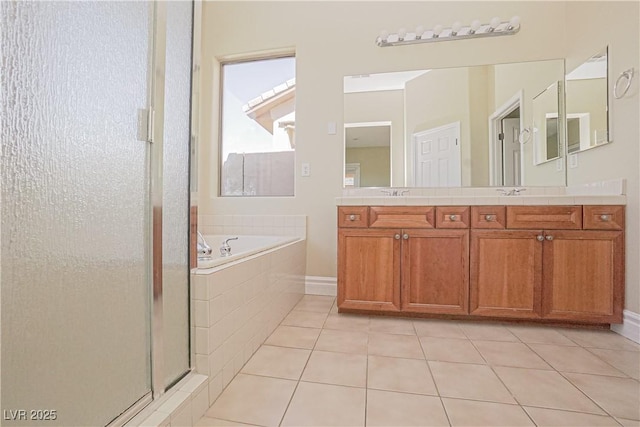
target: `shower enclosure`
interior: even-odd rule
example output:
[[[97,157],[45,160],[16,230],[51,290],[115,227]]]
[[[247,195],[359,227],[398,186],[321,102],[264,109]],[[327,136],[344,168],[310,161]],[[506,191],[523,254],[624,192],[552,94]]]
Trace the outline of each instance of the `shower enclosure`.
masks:
[[[186,374],[190,368],[189,325],[189,168],[191,69],[193,8],[192,2],[22,2],[0,2],[1,82],[1,265],[1,404],[3,425],[106,425],[144,406]]]

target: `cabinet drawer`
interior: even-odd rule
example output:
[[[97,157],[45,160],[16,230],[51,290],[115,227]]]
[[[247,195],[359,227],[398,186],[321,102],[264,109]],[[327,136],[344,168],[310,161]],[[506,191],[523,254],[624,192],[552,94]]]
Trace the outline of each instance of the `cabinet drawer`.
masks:
[[[371,207],[369,214],[369,226],[376,228],[434,228],[435,207],[407,206],[384,206],[382,207]]]
[[[456,229],[465,228],[469,228],[469,207],[464,206],[448,207],[437,206],[436,209],[436,227],[439,228]]]
[[[471,206],[471,228],[488,229],[504,229],[506,224],[506,210],[505,206]]]
[[[625,207],[617,205],[613,206],[609,206],[605,205],[601,206],[597,205],[587,206],[583,206],[583,225],[584,229],[603,230],[620,230],[624,229],[625,221]]]
[[[350,206],[346,207],[338,207],[338,227],[356,227],[363,228],[367,227],[368,223],[368,206]]]
[[[507,206],[506,210],[507,228],[528,229],[582,229],[582,206]]]

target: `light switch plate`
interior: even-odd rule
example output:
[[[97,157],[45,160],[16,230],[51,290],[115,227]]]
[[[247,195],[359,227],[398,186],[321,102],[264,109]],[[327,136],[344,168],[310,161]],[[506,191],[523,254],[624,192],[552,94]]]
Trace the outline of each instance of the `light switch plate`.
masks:
[[[302,163],[301,166],[301,176],[306,177],[310,176],[310,164],[308,163]]]
[[[337,126],[336,122],[328,122],[328,126],[327,127],[329,136],[330,135],[335,135],[337,132]]]
[[[569,167],[572,168],[577,168],[578,166],[578,154],[576,153],[569,155]]]

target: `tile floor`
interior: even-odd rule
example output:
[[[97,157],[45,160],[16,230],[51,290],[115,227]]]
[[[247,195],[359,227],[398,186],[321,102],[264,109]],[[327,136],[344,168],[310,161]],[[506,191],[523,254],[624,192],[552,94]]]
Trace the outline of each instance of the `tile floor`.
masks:
[[[246,425],[269,426],[470,426],[640,426],[640,345],[610,331],[585,330],[488,323],[392,318],[338,314],[334,298],[306,295],[247,363],[198,423],[197,426],[229,426]]]

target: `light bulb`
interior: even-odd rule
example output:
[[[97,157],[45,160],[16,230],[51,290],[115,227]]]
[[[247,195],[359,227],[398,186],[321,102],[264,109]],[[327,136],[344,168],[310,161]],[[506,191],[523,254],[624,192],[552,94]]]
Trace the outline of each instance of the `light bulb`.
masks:
[[[382,42],[387,42],[389,34],[390,33],[386,30],[382,30],[380,33],[380,38]]]
[[[440,35],[443,29],[442,25],[436,25],[433,30],[433,37],[436,38]]]
[[[398,31],[398,37],[399,41],[403,41],[406,35],[406,29],[404,28],[400,28]]]
[[[415,32],[415,38],[417,39],[421,39],[424,32],[425,31],[423,26],[417,26]]]
[[[457,35],[457,33],[461,30],[462,26],[462,24],[458,21],[457,21],[452,24],[452,35]]]
[[[520,17],[516,15],[511,18],[509,24],[509,29],[512,29],[518,27],[520,23]]]
[[[490,22],[490,31],[492,31],[494,30],[500,25],[501,21],[499,17],[493,17]]]
[[[480,28],[481,24],[479,20],[473,20],[470,27],[470,34],[473,34]]]

